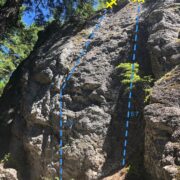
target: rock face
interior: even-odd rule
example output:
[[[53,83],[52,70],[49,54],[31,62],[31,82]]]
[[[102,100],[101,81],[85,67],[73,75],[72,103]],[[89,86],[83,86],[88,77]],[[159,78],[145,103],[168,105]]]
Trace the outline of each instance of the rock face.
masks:
[[[18,180],[17,175],[17,171],[14,169],[6,168],[5,170],[2,165],[1,163],[0,168],[0,179],[3,180]]]
[[[160,78],[164,73],[169,71],[170,70],[175,66],[179,64],[180,56],[179,52],[180,52],[179,38],[180,34],[180,20],[179,15],[180,17],[179,5],[178,0],[172,0],[168,1],[153,3],[148,3],[148,9],[143,13],[148,14],[145,19],[147,23],[147,27],[149,36],[148,41],[148,53],[149,51],[151,61],[153,74],[154,74],[156,78]]]
[[[179,67],[173,70],[170,79],[158,81],[155,86],[151,99],[151,104],[145,108],[145,119],[143,119],[144,97],[142,86],[133,90],[133,106],[132,111],[138,110],[140,115],[130,121],[129,137],[127,151],[127,164],[131,166],[129,174],[123,172],[117,173],[121,168],[122,150],[124,137],[125,119],[127,112],[127,103],[128,94],[118,78],[120,72],[116,67],[119,63],[126,62],[131,59],[137,5],[133,3],[118,7],[102,21],[100,29],[95,32],[95,36],[90,45],[87,53],[81,60],[80,64],[68,83],[63,95],[63,122],[64,126],[63,133],[63,180],[121,179],[125,178],[143,180],[149,176],[144,174],[143,163],[143,152],[145,156],[145,164],[148,174],[154,176],[152,180],[164,178],[169,179],[176,176],[179,164],[179,102],[177,98],[179,97],[178,84]],[[59,92],[62,87],[62,82],[73,67],[79,53],[100,16],[101,12],[82,27],[78,25],[69,24],[61,28],[55,24],[50,25],[40,36],[33,52],[18,68],[13,74],[0,100],[0,142],[4,147],[0,152],[1,159],[5,154],[10,153],[13,160],[8,166],[18,171],[18,179],[27,180],[42,180],[46,178],[54,178],[59,175]],[[178,64],[179,50],[179,33],[177,27],[179,27],[178,7],[174,1],[160,2],[154,1],[143,5],[140,18],[139,41],[137,58],[141,68],[141,74],[154,74],[157,79]],[[167,69],[163,68],[167,65]],[[145,121],[146,127],[144,131]]]
[[[152,177],[152,179],[160,179],[167,180],[180,177],[180,168],[179,170],[180,164],[180,107],[179,109],[180,103],[180,76],[179,78],[180,70],[180,66],[177,66],[176,68],[157,81],[153,89],[151,97],[151,104],[145,107],[145,113],[146,126],[145,131],[145,165]]]
[[[179,82],[180,67],[178,66],[173,70],[171,72],[168,71],[173,68],[180,63],[180,40],[179,42],[180,16],[179,5],[178,1],[171,1],[174,3],[166,2],[161,2],[154,4],[152,4],[150,13],[147,17],[148,33],[149,35],[147,43],[151,61],[153,74],[158,78],[165,74],[164,73],[169,72],[159,80],[156,82],[151,95],[151,100],[150,105],[146,106],[144,113],[146,125],[145,128],[145,162],[144,164],[146,168],[148,173],[151,174],[151,179],[169,180],[170,179],[180,179],[179,157],[180,151],[180,138],[179,134],[180,118],[180,110],[179,106],[180,100],[180,80]]]

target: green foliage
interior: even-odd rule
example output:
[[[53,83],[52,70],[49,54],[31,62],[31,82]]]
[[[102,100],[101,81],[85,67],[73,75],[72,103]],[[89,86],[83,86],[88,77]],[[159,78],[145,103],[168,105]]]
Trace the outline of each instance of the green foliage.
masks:
[[[131,82],[132,80],[133,84],[133,88],[137,85],[135,84],[139,84],[143,86],[143,90],[144,90],[146,97],[145,96],[145,101],[147,101],[149,96],[150,90],[150,84],[151,84],[153,80],[151,76],[145,76],[141,77],[139,74],[139,64],[135,63],[134,62],[134,71],[132,71],[133,68],[132,67],[133,65],[130,63],[122,63],[118,65],[117,68],[121,70],[121,76],[120,74],[121,79],[121,83],[126,86],[127,86],[127,87],[126,91],[127,90],[129,89],[129,85]],[[134,78],[131,78],[131,77],[133,73]]]
[[[0,93],[1,95],[5,86],[5,82],[1,81],[0,82]]]
[[[78,7],[75,12],[75,16],[79,19],[81,19],[81,21],[85,20],[92,16],[94,13],[94,11],[92,5],[88,3],[87,3],[83,4],[83,5]]]
[[[0,159],[0,163],[4,164],[5,166],[18,167],[19,165],[18,161],[16,161],[16,160],[12,155],[11,153],[7,153],[9,154],[5,154],[3,159],[1,161]]]
[[[85,18],[91,14],[93,9],[94,1],[94,0],[91,1],[87,0],[76,0],[78,1],[70,0],[63,0],[59,1],[49,0],[45,1],[41,0],[24,0],[24,4],[26,7],[26,8],[25,12],[28,13],[34,12],[35,13],[35,17],[34,19],[38,25],[45,25],[45,24],[50,17],[57,21],[64,22],[65,22],[69,21],[72,17],[77,16],[77,18]],[[43,11],[44,11],[45,8],[49,13],[45,16]],[[100,0],[98,1],[102,2],[102,0]],[[90,14],[87,13],[91,12],[90,13]]]
[[[50,13],[54,18],[55,20],[67,22],[70,18],[74,17],[79,21],[83,22],[91,16],[95,12],[93,7],[94,1],[82,0],[83,1],[78,0],[75,7],[74,0],[62,0],[62,3],[49,0],[45,2],[41,0],[34,0],[34,4],[32,0],[23,0],[23,6],[20,7],[20,14],[18,18],[18,22],[16,27],[11,27],[3,36],[0,40],[0,96],[2,93],[4,88],[8,81],[10,76],[22,60],[26,58],[32,50],[38,38],[37,33],[44,28],[44,22],[44,18],[48,18],[43,16],[43,12],[42,7],[45,9],[49,9]],[[34,11],[34,6],[36,6],[35,10],[36,12],[35,23],[29,27],[26,27],[22,22],[22,17],[24,13],[30,12]],[[104,7],[104,0],[99,0],[99,9]],[[0,7],[4,4],[6,0],[0,0]],[[66,13],[62,19],[63,12],[66,8]],[[52,21],[52,17],[48,22]]]
[[[132,69],[132,64],[130,63],[122,63],[120,64],[116,67],[122,70],[122,75],[121,73],[122,78],[121,83],[125,85],[129,85],[131,81]],[[133,82],[134,84],[141,81],[142,80],[138,74],[139,72],[139,64],[135,63],[134,66],[135,67],[134,70],[134,75]]]
[[[9,152],[7,155],[6,153],[4,157],[0,162],[1,163],[5,164],[5,163],[9,162],[9,161],[11,158],[11,154]]]
[[[0,7],[2,7],[6,2],[6,0],[0,0]]]
[[[18,28],[13,28],[7,33],[4,36],[0,41],[0,94],[2,94],[3,89],[9,79],[10,74],[12,73],[22,60],[26,58],[30,53],[31,52],[38,37],[37,34],[42,28],[43,27],[38,27],[34,24],[31,26],[27,28],[22,24],[20,29]]]
[[[146,88],[144,89],[145,93],[145,97],[144,102],[147,103],[149,102],[150,95],[152,91],[152,88]]]
[[[4,88],[8,81],[10,76],[12,73],[23,59],[27,58],[28,54],[29,55],[33,48],[38,38],[38,32],[44,28],[42,26],[40,27],[33,23],[30,27],[26,27],[22,20],[23,11],[25,10],[25,6],[21,6],[20,9],[20,14],[18,18],[18,23],[16,27],[11,28],[1,37],[0,42],[0,96],[2,93]]]
[[[107,2],[103,0],[99,0],[97,10],[100,10],[106,8],[106,3],[104,2]]]

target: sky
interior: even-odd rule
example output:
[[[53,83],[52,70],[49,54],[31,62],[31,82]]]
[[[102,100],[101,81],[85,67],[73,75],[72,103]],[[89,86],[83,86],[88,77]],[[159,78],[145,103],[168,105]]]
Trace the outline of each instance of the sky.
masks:
[[[22,18],[23,22],[28,26],[31,26],[29,25],[33,24],[35,16],[35,9],[36,5],[37,4],[33,3],[33,10],[30,12],[25,11]],[[50,20],[48,19],[53,17],[49,16],[51,17],[45,17],[48,16],[50,14],[49,10],[44,8],[41,6],[39,7],[41,8],[46,21]],[[98,5],[98,0],[95,0],[94,2],[94,6],[92,6],[96,9]]]
[[[22,18],[23,22],[28,26],[29,26],[34,22],[35,14],[35,7],[38,5],[35,3],[33,3],[33,10],[31,11],[25,11]],[[45,8],[44,9],[41,5],[40,7],[42,10],[44,17],[45,17],[50,14],[49,10]],[[48,18],[44,18],[47,20],[48,20]]]

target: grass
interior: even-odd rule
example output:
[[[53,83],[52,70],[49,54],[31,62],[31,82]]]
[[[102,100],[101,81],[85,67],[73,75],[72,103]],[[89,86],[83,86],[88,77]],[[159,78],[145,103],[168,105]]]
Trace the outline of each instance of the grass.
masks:
[[[157,83],[161,83],[163,81],[167,81],[171,79],[173,79],[171,78],[177,75],[178,75],[179,71],[175,72],[177,71],[173,70],[167,73],[157,81]]]

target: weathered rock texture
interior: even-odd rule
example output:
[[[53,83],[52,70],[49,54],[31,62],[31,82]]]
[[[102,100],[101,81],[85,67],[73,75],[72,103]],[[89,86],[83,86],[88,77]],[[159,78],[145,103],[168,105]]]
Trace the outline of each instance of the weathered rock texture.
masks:
[[[166,75],[156,82],[152,92],[151,99],[151,104],[145,107],[145,113],[146,126],[145,131],[145,165],[152,177],[152,179],[158,179],[167,180],[175,178],[177,179],[180,174],[180,123],[180,76],[179,78],[180,70],[180,66],[178,66]]]
[[[127,164],[131,166],[129,173],[121,171],[122,178],[118,174],[112,175],[121,169],[122,151],[124,136],[125,119],[127,111],[127,103],[128,93],[120,82],[119,77],[120,71],[115,68],[120,63],[131,59],[136,12],[137,8],[135,4],[127,4],[126,6],[116,8],[112,14],[107,14],[95,36],[86,55],[81,59],[81,63],[65,89],[63,97],[63,118],[64,124],[69,121],[73,122],[72,127],[65,126],[63,133],[63,180],[75,179],[80,180],[123,178],[143,180],[149,175],[145,175],[143,167],[144,145],[144,135],[145,137],[145,166],[148,173],[154,176],[154,180],[159,178],[158,171],[166,172],[165,177],[171,177],[167,167],[167,171],[163,170],[163,166],[154,163],[151,169],[151,161],[160,162],[162,155],[164,161],[178,146],[178,141],[174,140],[172,151],[163,152],[157,149],[157,157],[153,155],[153,151],[149,152],[148,147],[154,148],[156,142],[149,140],[152,136],[149,132],[149,127],[154,133],[161,131],[161,126],[156,127],[148,116],[148,112],[157,115],[158,121],[164,122],[163,118],[171,124],[167,129],[169,133],[176,133],[172,136],[178,140],[178,132],[172,124],[178,125],[178,105],[174,104],[166,109],[164,104],[157,104],[163,112],[168,111],[161,118],[156,104],[148,105],[145,110],[146,129],[144,133],[145,122],[143,118],[144,98],[143,88],[137,85],[133,91],[133,104],[132,111],[140,111],[139,117],[131,118],[127,151]],[[46,177],[54,179],[59,173],[59,93],[63,80],[73,65],[89,34],[98,20],[99,15],[97,15],[83,27],[76,25],[69,25],[59,28],[56,24],[52,24],[41,34],[34,50],[29,57],[23,62],[13,74],[0,100],[1,123],[0,130],[1,137],[0,142],[5,147],[0,151],[1,159],[7,152],[11,153],[11,162],[8,166],[18,170],[18,179],[29,180],[40,180]],[[154,1],[143,6],[140,18],[139,40],[137,57],[142,75],[154,74],[157,78],[174,67],[178,63],[179,43],[178,26],[179,28],[178,6],[173,3],[176,1],[158,2]],[[179,162],[178,155],[174,154],[171,161],[171,171],[176,174],[175,169]],[[169,102],[178,103],[176,99],[178,94],[174,94],[168,91],[170,99],[163,99]],[[159,98],[163,95],[164,86],[169,87],[169,85],[156,84],[155,89],[160,85]],[[167,25],[167,20],[158,19],[157,17],[171,17],[171,25]],[[168,68],[164,69],[163,61],[166,57]],[[176,88],[178,77],[173,81]],[[168,31],[161,34],[161,28]],[[159,144],[159,148],[164,148],[163,144]],[[163,137],[169,142],[167,136]],[[172,58],[176,59],[171,64]],[[156,54],[161,55],[156,58]],[[178,68],[173,72],[178,72]]]
[[[144,13],[144,15],[147,27],[148,33],[149,35],[147,45],[148,43],[148,52],[149,52],[152,65],[152,71],[156,78],[160,78],[165,72],[167,72],[173,68],[174,66],[179,64],[180,56],[179,52],[180,52],[180,44],[179,40],[180,36],[180,11],[179,6],[180,1],[178,0],[169,0],[155,3],[147,3],[147,9]]]
[[[180,138],[179,134],[180,118],[180,80],[179,82],[180,69],[178,65],[174,70],[162,77],[155,85],[152,92],[150,105],[146,106],[145,111],[145,119],[146,123],[145,134],[145,160],[144,164],[147,170],[147,172],[151,174],[151,179],[169,180],[172,179],[180,179],[180,165],[179,161],[180,147]],[[156,78],[160,77],[180,63],[180,8],[180,3],[177,1],[171,1],[172,3],[168,2],[160,2],[152,5],[150,10],[148,7],[149,14],[146,18],[148,33],[149,35],[147,44],[152,66],[152,70]]]
[[[3,180],[18,180],[17,175],[17,171],[14,169],[6,168],[6,170],[3,166],[3,164],[1,164],[0,167],[0,179]]]

